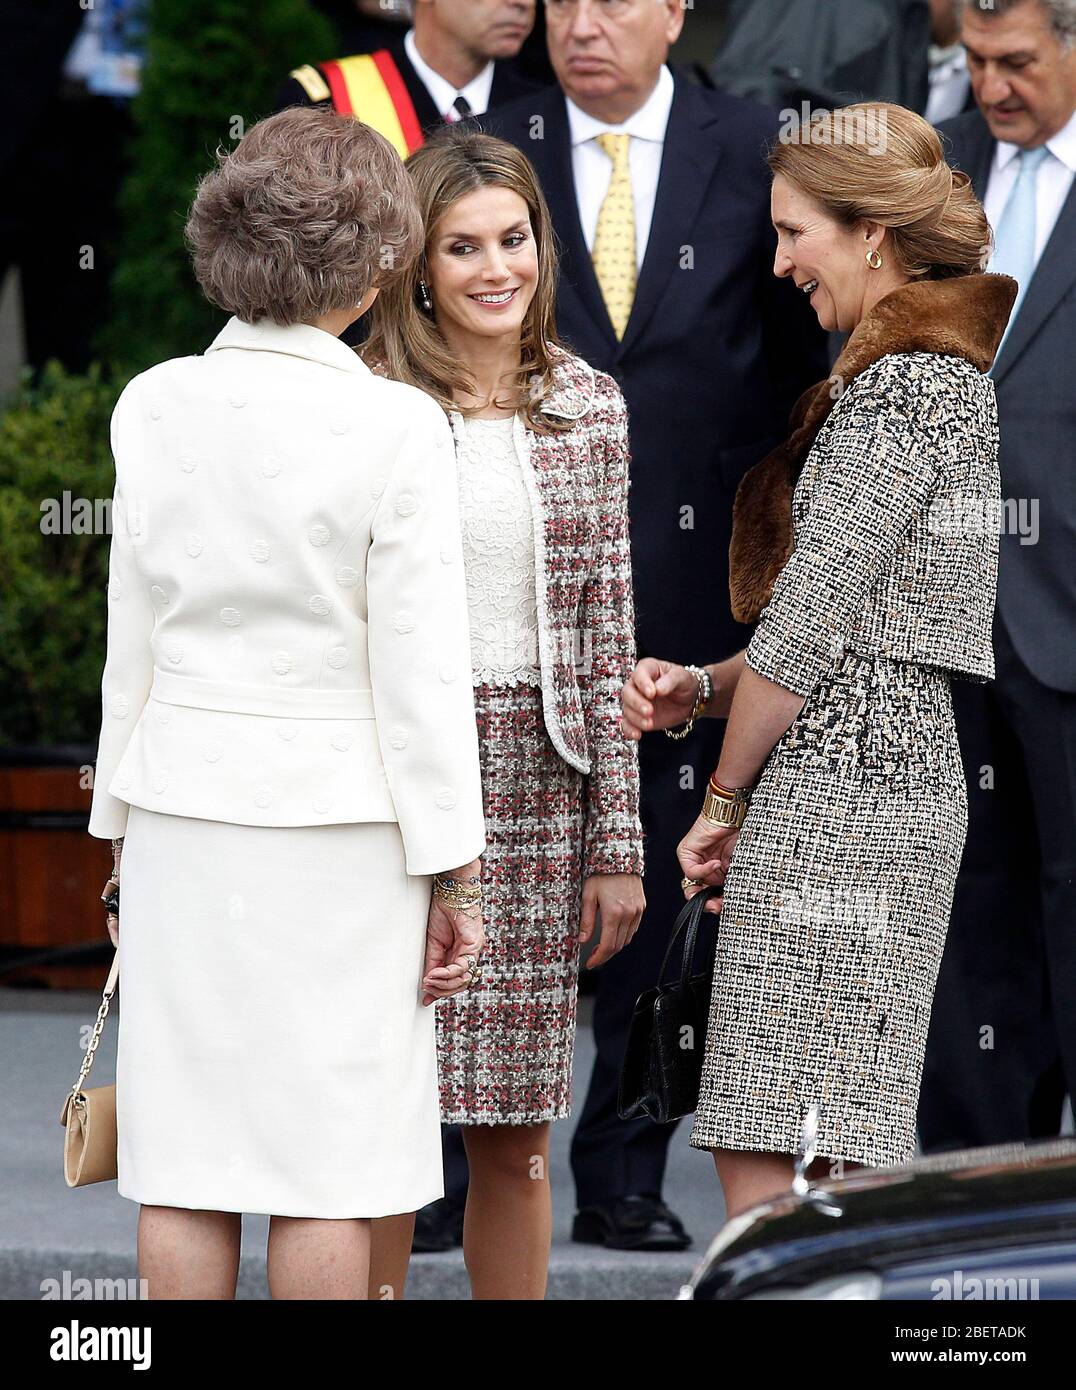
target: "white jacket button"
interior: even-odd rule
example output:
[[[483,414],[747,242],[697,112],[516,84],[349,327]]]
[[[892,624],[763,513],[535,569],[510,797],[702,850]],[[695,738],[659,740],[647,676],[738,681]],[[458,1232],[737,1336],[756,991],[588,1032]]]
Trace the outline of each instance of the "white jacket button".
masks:
[[[455,807],[457,801],[457,797],[454,789],[448,786],[443,786],[436,791],[435,799],[436,805],[441,809],[446,810],[450,810]]]
[[[228,402],[233,408],[240,409],[246,406],[247,400],[246,396],[242,392],[234,391],[228,396]]]
[[[261,470],[264,476],[268,478],[272,478],[278,476],[281,471],[281,466],[278,459],[272,455],[267,455],[261,465]]]
[[[370,491],[372,496],[375,500],[381,498],[386,486],[386,478],[379,476],[373,479]]]
[[[340,669],[346,666],[350,658],[350,654],[347,648],[342,646],[338,646],[331,649],[328,654],[327,660],[330,667],[334,669]]]
[[[188,450],[180,454],[179,459],[179,466],[181,470],[187,473],[193,472],[197,466],[197,460],[194,454]]]
[[[406,634],[412,632],[415,627],[415,620],[413,614],[407,610],[401,610],[397,614],[394,620],[394,626],[396,631],[400,634]]]
[[[191,533],[188,538],[185,548],[188,555],[193,558],[197,557],[203,552],[204,544],[202,537],[197,533]]]
[[[170,601],[169,596],[165,590],[159,585],[152,585],[151,592],[155,600],[163,605],[167,605]]]
[[[218,740],[208,740],[203,746],[202,754],[205,761],[212,763],[218,762],[223,753],[223,744]]]
[[[409,493],[401,493],[397,499],[396,504],[396,510],[399,515],[404,517],[412,515],[418,510],[418,502],[414,495]]]
[[[343,417],[336,417],[331,420],[329,427],[333,435],[340,436],[346,433],[350,427],[349,421]]]
[[[150,406],[149,411],[150,418],[155,421],[162,419],[163,412],[161,406],[155,402]]]
[[[334,749],[341,752],[349,750],[353,743],[354,739],[354,735],[349,732],[342,732],[334,735],[331,740],[331,744]]]
[[[172,715],[170,708],[164,704],[154,702],[154,714],[159,725],[166,725],[171,721]]]
[[[107,588],[108,597],[115,601],[119,600],[123,592],[123,587],[121,581],[116,577],[110,578]]]
[[[331,611],[332,605],[331,601],[327,596],[320,594],[316,594],[311,596],[308,602],[308,607],[311,613],[317,616],[327,616]]]
[[[339,569],[336,574],[336,582],[339,586],[347,588],[355,586],[359,579],[359,574],[357,570],[349,566],[344,566]]]
[[[449,665],[442,665],[439,670],[439,677],[442,682],[448,684],[454,682],[457,678],[457,672],[455,668]]]
[[[118,719],[123,719],[127,717],[130,707],[130,703],[128,697],[122,694],[117,694],[112,696],[109,702],[109,707],[111,715]]]
[[[293,669],[294,661],[292,657],[287,651],[280,650],[273,654],[272,663],[272,668],[275,673],[279,675],[286,675]]]
[[[272,802],[274,798],[274,794],[272,788],[265,786],[261,786],[254,792],[254,802],[260,807],[264,808],[269,806]]]
[[[308,534],[308,538],[311,544],[317,546],[322,546],[328,543],[331,538],[331,532],[329,528],[322,524],[316,524],[309,529]]]
[[[219,614],[220,620],[224,625],[232,627],[239,625],[241,620],[241,616],[238,610],[232,607],[225,607],[220,610]]]
[[[326,794],[322,793],[314,798],[312,803],[314,811],[322,815],[329,813],[332,803],[332,797]]]
[[[396,725],[389,731],[388,740],[391,747],[397,750],[401,750],[405,748],[408,742],[409,736],[409,730],[405,727],[401,725]]]
[[[277,733],[280,738],[286,741],[291,741],[296,737],[298,730],[298,724],[290,720],[284,722],[278,726]]]
[[[442,563],[447,565],[453,563],[455,556],[454,552],[450,547],[446,546],[440,550],[440,558]]]
[[[172,642],[165,645],[165,652],[170,664],[177,665],[182,662],[184,655],[184,648],[178,643]]]
[[[156,794],[163,794],[167,787],[168,783],[168,779],[166,775],[162,773],[158,773],[153,776],[151,785],[153,790]]]
[[[251,543],[250,550],[251,557],[258,563],[263,563],[269,560],[271,552],[270,546],[266,540],[260,538],[255,540]]]

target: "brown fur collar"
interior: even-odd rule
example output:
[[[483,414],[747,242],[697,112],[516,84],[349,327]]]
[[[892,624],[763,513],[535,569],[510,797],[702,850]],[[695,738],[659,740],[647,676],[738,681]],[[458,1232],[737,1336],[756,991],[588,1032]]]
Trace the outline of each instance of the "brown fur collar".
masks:
[[[735,500],[730,558],[730,592],[733,617],[744,623],[754,622],[768,602],[777,577],[793,550],[791,496],[808,452],[832,408],[853,379],[884,356],[895,353],[926,352],[966,358],[982,373],[991,367],[1017,292],[1016,282],[1005,275],[977,274],[905,284],[881,298],[850,335],[828,379],[807,390],[793,408],[788,439],[743,475]]]

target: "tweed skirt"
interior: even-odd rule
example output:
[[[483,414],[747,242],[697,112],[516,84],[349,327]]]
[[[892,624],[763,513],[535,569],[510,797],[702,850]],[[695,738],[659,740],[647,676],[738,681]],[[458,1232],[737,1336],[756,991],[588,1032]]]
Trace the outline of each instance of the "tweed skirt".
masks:
[[[714,979],[699,1104],[691,1138],[692,1146],[795,1153],[808,1107],[819,1106],[818,1154],[880,1166],[906,1161],[915,1153],[917,1104],[931,1008],[967,826],[966,789],[955,729],[948,675],[941,670],[846,653],[812,693],[764,767],[733,856],[717,933]]]
[[[487,845],[482,861],[486,942],[480,984],[436,1004],[441,1111],[445,1123],[478,1124],[534,1123],[568,1116],[576,1019],[585,778],[555,751],[545,728],[540,689],[527,683],[504,687],[482,684],[474,688],[482,776]]]

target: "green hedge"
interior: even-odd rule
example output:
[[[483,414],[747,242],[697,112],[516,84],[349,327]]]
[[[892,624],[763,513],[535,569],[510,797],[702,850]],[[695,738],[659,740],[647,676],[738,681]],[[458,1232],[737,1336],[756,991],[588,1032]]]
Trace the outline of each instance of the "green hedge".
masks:
[[[115,476],[109,445],[109,419],[123,382],[108,379],[97,367],[85,375],[72,375],[53,362],[34,383],[28,376],[0,418],[0,684],[0,745],[95,741],[100,721],[100,679],[104,653],[109,533],[46,534],[43,529],[68,493],[68,512],[109,511]]]
[[[112,281],[112,314],[97,344],[102,356],[135,372],[163,359],[202,351],[222,325],[223,316],[205,302],[193,276],[183,238],[185,219],[199,178],[214,166],[216,148],[232,146],[253,122],[272,112],[276,95],[292,67],[333,57],[334,33],[327,20],[304,0],[147,0],[148,35],[141,90],[132,107],[134,130],[129,151],[129,169],[120,198],[121,227],[119,262]]]

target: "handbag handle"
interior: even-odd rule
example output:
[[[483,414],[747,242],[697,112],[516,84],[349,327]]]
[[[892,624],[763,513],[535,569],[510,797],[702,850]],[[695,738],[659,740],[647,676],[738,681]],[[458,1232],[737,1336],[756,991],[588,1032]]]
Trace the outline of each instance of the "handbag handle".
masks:
[[[686,902],[676,919],[659,973],[657,983],[661,986],[675,944],[681,932],[687,928],[681,964],[680,986],[687,986],[693,961],[697,936],[706,902],[712,897],[720,894],[723,889],[708,885]]]
[[[117,946],[102,994],[102,1000],[82,1064],[79,1075],[71,1090],[72,1097],[79,1097],[83,1084],[91,1069],[118,979],[119,963],[119,950]]]

